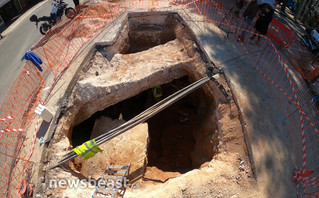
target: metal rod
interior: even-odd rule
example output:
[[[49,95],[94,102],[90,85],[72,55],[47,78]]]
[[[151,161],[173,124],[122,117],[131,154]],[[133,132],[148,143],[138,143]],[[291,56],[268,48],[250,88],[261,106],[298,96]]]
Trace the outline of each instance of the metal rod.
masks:
[[[205,77],[201,79],[176,92],[150,107],[130,120],[126,122],[118,127],[107,132],[95,138],[97,145],[100,145],[109,140],[121,134],[143,122],[155,115],[174,103],[200,87],[208,82],[210,79],[209,77]],[[55,168],[56,167],[68,161],[73,159],[78,156],[73,150],[63,156],[63,159],[59,161],[56,165],[51,166],[49,169]]]

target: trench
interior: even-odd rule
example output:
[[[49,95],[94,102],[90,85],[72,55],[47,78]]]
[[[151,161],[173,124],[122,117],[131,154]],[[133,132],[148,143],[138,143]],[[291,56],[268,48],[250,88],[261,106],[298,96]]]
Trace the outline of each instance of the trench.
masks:
[[[217,119],[216,120],[214,98],[206,94],[204,87],[199,89],[188,95],[161,112],[146,121],[148,126],[148,130],[147,157],[145,166],[150,167],[155,167],[164,172],[178,172],[182,174],[192,170],[211,160],[218,150]],[[186,38],[181,38],[182,34],[189,35],[189,31],[186,27],[181,32],[181,21],[173,15],[159,15],[156,19],[158,23],[154,23],[154,17],[149,21],[147,16],[139,17],[130,17],[121,34],[119,39],[114,45],[108,46],[98,46],[96,50],[105,56],[109,62],[115,54],[132,54],[148,50],[154,47],[177,39],[181,41]],[[74,148],[84,142],[96,137],[101,134],[92,134],[96,120],[102,117],[106,117],[116,120],[128,121],[160,100],[170,95],[192,83],[188,75],[176,79],[172,79],[169,83],[161,84],[162,96],[158,98],[154,97],[153,92],[153,88],[145,90],[134,96],[123,100],[111,106],[107,106],[104,110],[95,112],[92,116],[75,126],[71,129],[70,142]],[[77,162],[76,169],[81,172],[82,162]],[[130,158],[129,154],[128,156],[120,156],[123,158]],[[141,167],[145,173],[146,167]]]
[[[207,112],[198,110],[199,106],[205,106],[207,105],[204,98],[198,98],[202,91],[200,90],[189,95],[153,117],[148,121],[150,141],[148,153],[148,166],[154,166],[163,171],[184,173],[199,167],[194,167],[193,164],[191,154],[194,150],[196,142],[196,131],[200,125],[202,118],[206,116]],[[177,91],[190,83],[184,78],[163,86],[163,90],[167,91],[170,94]]]
[[[136,25],[135,22],[131,22],[130,25],[128,35],[128,40],[122,49],[119,53],[124,54],[129,54],[144,51],[158,45],[164,44],[175,39],[176,39],[176,37],[173,26],[174,26],[175,22],[171,19],[167,19],[167,20],[164,25],[144,24],[140,25]]]
[[[212,159],[213,154],[206,156],[206,160],[199,160],[194,157],[202,154],[200,149],[195,150],[195,146],[206,147],[210,149],[210,144],[205,145],[206,141],[201,141],[201,134],[197,132],[202,130],[206,127],[203,122],[207,116],[211,116],[210,106],[212,99],[205,95],[202,89],[199,89],[169,107],[156,115],[147,121],[149,128],[149,141],[147,155],[148,166],[154,166],[163,171],[185,173],[195,168],[199,168],[204,163]],[[74,147],[90,139],[95,137],[92,132],[95,120],[102,116],[109,117],[113,119],[122,119],[127,121],[154,104],[160,99],[153,97],[153,89],[149,89],[137,95],[106,108],[102,111],[97,112],[88,119],[73,128],[72,137],[72,145]],[[189,84],[187,76],[186,76],[166,84],[161,85],[163,93],[161,99],[168,96]],[[213,125],[217,123],[207,123]]]

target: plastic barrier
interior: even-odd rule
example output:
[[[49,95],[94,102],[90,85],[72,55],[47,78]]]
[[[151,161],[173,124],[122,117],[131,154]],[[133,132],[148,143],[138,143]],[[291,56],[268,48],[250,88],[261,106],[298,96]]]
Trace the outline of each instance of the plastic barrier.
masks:
[[[293,63],[303,77],[304,79],[309,80],[313,82],[317,80],[318,83],[319,71],[319,54],[316,55],[317,51],[316,53],[310,52],[310,50],[305,47],[304,48],[304,49],[298,51],[298,53],[296,53],[296,59],[300,61],[294,61]]]
[[[319,176],[319,161],[318,108],[309,89],[306,85],[301,76],[296,75],[297,71],[284,63],[279,53],[272,43],[268,38],[261,35],[262,39],[257,54],[255,46],[248,42],[238,42],[238,36],[243,31],[247,31],[247,37],[254,35],[254,29],[246,26],[244,22],[230,11],[234,4],[234,0],[212,1],[187,0],[175,1],[129,0],[125,1],[112,2],[102,1],[88,1],[84,9],[72,20],[64,18],[57,24],[30,49],[41,58],[43,62],[42,67],[44,71],[40,73],[29,60],[24,65],[15,79],[1,104],[0,123],[0,171],[0,197],[19,197],[18,188],[22,181],[28,181],[32,164],[31,158],[36,140],[35,135],[40,124],[39,118],[34,129],[29,127],[35,116],[34,111],[39,103],[45,104],[52,88],[85,44],[93,38],[116,17],[128,7],[134,7],[151,8],[172,5],[179,6],[189,10],[196,16],[201,16],[206,22],[214,24],[217,30],[227,30],[228,34],[227,42],[248,58],[257,72],[266,80],[270,94],[277,100],[286,116],[291,116],[287,120],[291,142],[296,159],[296,170],[291,175],[298,186],[298,192],[305,197],[313,197],[318,196]],[[270,31],[273,38],[284,46],[289,47],[295,38],[293,33],[274,21]],[[34,130],[33,134],[26,134],[27,130]],[[293,114],[290,112],[298,112]]]
[[[277,20],[278,19],[273,18],[267,33],[270,37],[286,48],[289,48],[296,38],[296,34],[291,30],[288,28],[283,24]]]

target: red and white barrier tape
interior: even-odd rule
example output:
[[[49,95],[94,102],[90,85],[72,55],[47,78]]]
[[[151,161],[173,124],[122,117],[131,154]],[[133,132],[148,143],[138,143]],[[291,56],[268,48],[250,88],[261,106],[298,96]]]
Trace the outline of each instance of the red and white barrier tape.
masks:
[[[279,54],[279,52],[275,47],[272,42],[270,42],[277,55],[279,62],[282,66],[282,67],[290,85],[290,87],[292,90],[299,113],[300,123],[301,132],[302,140],[302,154],[303,152],[302,161],[302,175],[305,175],[306,165],[306,148],[305,139],[306,141],[305,134],[304,124],[303,115],[304,115],[299,102],[299,98],[297,95],[297,93],[294,87],[294,83],[292,82],[291,75],[290,75],[288,70],[283,61],[283,60]],[[313,128],[318,132],[316,127],[313,124],[310,119],[308,119]],[[304,183],[304,177],[301,177],[302,181],[303,179],[302,183]],[[303,190],[305,191],[305,186],[303,186]],[[298,187],[297,190],[298,192]]]
[[[7,117],[0,118],[0,122],[1,121],[5,122],[4,121],[15,119],[11,116],[7,116]]]
[[[24,73],[28,76],[30,76],[30,72],[26,70],[22,72]]]
[[[0,133],[9,132],[23,132],[26,130],[24,129],[19,128],[17,129],[4,129],[0,131]]]
[[[310,175],[314,173],[314,171],[306,171],[302,170],[299,168],[297,168],[293,173],[292,181],[296,183],[298,189],[299,184],[303,184],[304,188],[306,186],[310,187],[319,186],[319,178],[315,177],[309,177]],[[312,198],[319,197],[319,192],[313,195],[307,196]],[[300,194],[303,195],[305,194]],[[299,192],[298,193],[299,195]]]
[[[299,184],[300,183],[312,185],[317,184],[318,178],[308,177],[303,177],[304,174],[305,176],[306,164],[306,156],[307,158],[306,149],[306,141],[303,115],[307,119],[312,127],[313,127],[317,134],[319,134],[317,128],[306,114],[301,107],[299,100],[299,98],[295,89],[294,84],[287,68],[279,54],[279,53],[273,44],[270,42],[272,46],[276,53],[280,63],[281,64],[287,78],[295,100],[294,100],[276,83],[272,80],[262,71],[258,68],[256,67],[257,71],[260,73],[274,85],[286,96],[297,106],[299,112],[300,124],[302,140],[302,170],[298,169],[298,171],[294,172],[293,181],[294,181]],[[303,189],[305,192],[305,186],[304,184]]]
[[[29,157],[27,161],[29,161],[31,158],[33,154],[35,149],[36,137],[37,132],[38,132],[41,121],[41,119],[39,115],[36,123],[36,125],[35,130],[32,138],[31,145],[31,149]]]

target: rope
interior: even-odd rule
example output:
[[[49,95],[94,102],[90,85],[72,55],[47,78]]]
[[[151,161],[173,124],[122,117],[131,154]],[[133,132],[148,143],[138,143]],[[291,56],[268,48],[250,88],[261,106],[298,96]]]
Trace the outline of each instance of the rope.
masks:
[[[3,122],[8,120],[12,120],[13,118],[13,116],[5,116],[7,117],[0,118],[0,121],[4,121]]]

